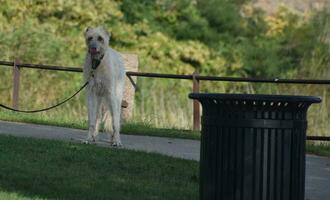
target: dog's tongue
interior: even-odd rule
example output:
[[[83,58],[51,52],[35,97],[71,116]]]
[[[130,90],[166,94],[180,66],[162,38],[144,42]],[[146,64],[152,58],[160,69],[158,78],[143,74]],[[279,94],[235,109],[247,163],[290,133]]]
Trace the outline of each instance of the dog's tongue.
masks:
[[[98,54],[97,53],[97,49],[95,48],[90,48],[90,50],[89,50],[92,55]]]

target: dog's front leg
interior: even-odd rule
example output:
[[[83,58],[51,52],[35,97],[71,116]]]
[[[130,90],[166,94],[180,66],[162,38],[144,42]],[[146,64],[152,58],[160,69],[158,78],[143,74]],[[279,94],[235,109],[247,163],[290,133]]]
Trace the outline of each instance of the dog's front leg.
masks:
[[[108,102],[110,102],[109,109],[112,116],[112,124],[113,132],[112,141],[111,141],[113,146],[122,146],[121,140],[120,137],[120,124],[121,106],[121,99],[117,97],[119,96],[114,96],[108,95]]]
[[[96,95],[94,91],[88,91],[88,120],[89,128],[88,135],[86,141],[86,143],[93,142],[95,142],[95,136],[97,135],[98,129],[99,128],[98,125],[99,124],[98,120],[100,120],[98,116],[99,116],[100,112],[101,103],[100,98]]]

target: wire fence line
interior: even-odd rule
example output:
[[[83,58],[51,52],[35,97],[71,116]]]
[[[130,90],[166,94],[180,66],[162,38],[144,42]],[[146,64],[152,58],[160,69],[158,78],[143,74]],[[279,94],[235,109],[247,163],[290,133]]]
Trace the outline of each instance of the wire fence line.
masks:
[[[130,76],[157,78],[181,79],[193,80],[194,78],[198,80],[215,81],[243,82],[260,83],[267,83],[290,84],[311,84],[330,85],[330,80],[325,80],[303,79],[281,79],[277,78],[267,79],[253,78],[231,77],[208,76],[198,75],[200,74],[192,75],[194,74],[189,75],[167,74],[154,73],[138,72],[134,72],[128,71],[125,73]],[[71,72],[83,72],[83,69],[79,67],[66,67],[53,65],[35,64],[31,64],[14,62],[4,61],[0,61],[0,65],[13,67],[12,66],[23,68],[41,69],[48,70],[64,71]]]
[[[132,81],[131,76],[142,77],[154,78],[175,79],[181,79],[192,80],[193,84],[193,92],[199,92],[199,81],[219,81],[238,82],[261,83],[286,84],[307,84],[326,85],[330,85],[330,80],[299,79],[282,79],[276,78],[268,79],[254,78],[232,77],[206,76],[195,73],[187,75],[173,74],[150,73],[144,72],[137,72],[127,71],[126,74],[134,86],[136,86],[134,82]],[[0,65],[4,66],[13,67],[14,71],[14,75],[13,94],[13,106],[17,107],[18,103],[18,99],[19,71],[20,68],[26,68],[47,70],[60,71],[73,72],[77,72],[81,73],[84,70],[80,67],[67,67],[54,65],[36,64],[22,63],[15,61],[12,62],[8,61],[0,61]],[[197,107],[198,102],[194,101],[193,117],[194,121],[194,130],[200,130],[200,110],[198,105]],[[323,141],[330,141],[330,137],[326,136],[307,136],[306,140]]]

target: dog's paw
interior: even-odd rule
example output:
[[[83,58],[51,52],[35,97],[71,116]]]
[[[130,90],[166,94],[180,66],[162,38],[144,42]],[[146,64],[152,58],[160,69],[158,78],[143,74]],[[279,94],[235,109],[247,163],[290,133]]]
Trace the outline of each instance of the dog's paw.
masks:
[[[84,140],[83,139],[82,144],[90,144],[90,141],[88,140]]]
[[[115,141],[117,142],[113,142],[110,144],[114,147],[122,147],[123,146],[121,142],[119,141]]]
[[[83,141],[83,144],[95,144],[96,142],[97,141],[93,138],[94,139],[87,139]]]

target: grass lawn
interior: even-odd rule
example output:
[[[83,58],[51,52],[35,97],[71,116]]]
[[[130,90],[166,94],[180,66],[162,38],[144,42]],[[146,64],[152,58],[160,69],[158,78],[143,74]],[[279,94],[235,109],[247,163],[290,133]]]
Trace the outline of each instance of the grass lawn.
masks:
[[[317,145],[316,145],[312,143],[308,142],[306,146],[306,151],[310,154],[312,154],[322,156],[329,157],[330,159],[330,142],[325,143]]]
[[[9,121],[24,122],[29,123],[49,125],[65,127],[81,129],[87,129],[87,121],[78,121],[74,119],[70,119],[49,117],[39,114],[33,114],[15,113],[10,111],[6,111],[0,110],[0,120]],[[126,134],[133,135],[143,135],[165,137],[180,138],[185,139],[189,139],[200,140],[200,134],[198,131],[173,129],[165,128],[156,128],[151,126],[147,124],[130,122],[122,123],[122,132]]]
[[[198,172],[199,166],[198,162],[178,159],[160,155],[133,151],[121,149],[105,148],[92,145],[86,145],[67,142],[24,138],[18,138],[10,136],[0,136],[0,199],[21,199],[25,200],[36,199],[110,199],[130,200],[149,199],[157,200],[158,199],[170,200],[175,199],[198,199]]]

